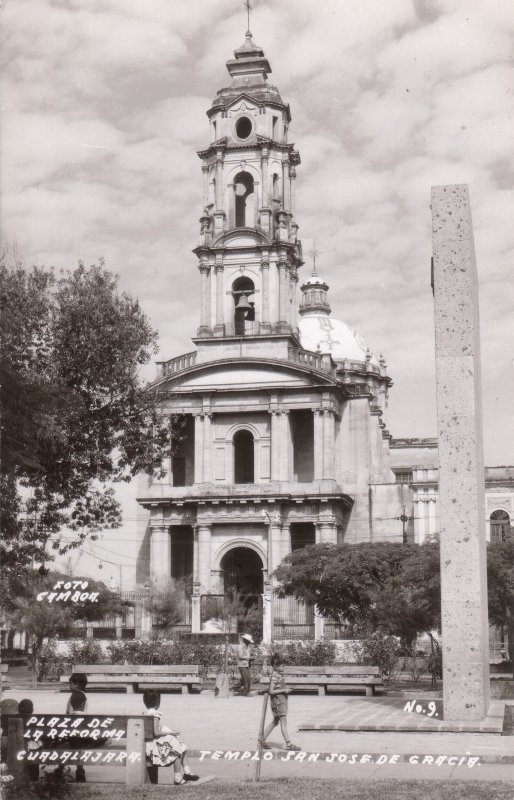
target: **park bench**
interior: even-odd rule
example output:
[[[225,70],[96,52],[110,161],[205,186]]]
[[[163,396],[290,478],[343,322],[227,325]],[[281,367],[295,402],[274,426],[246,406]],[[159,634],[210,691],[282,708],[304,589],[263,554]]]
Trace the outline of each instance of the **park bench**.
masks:
[[[90,767],[124,767],[124,783],[131,785],[142,785],[148,782],[146,763],[146,743],[154,738],[154,717],[133,715],[127,716],[74,715],[67,717],[61,714],[34,714],[28,718],[17,715],[5,715],[8,733],[7,750],[7,771],[16,780],[22,782],[29,780],[27,766],[36,764],[50,767],[69,766],[73,769],[81,764],[86,770]],[[40,749],[26,749],[27,742],[37,738]],[[92,741],[90,737],[96,734],[99,738]]]
[[[201,687],[200,667],[196,665],[123,665],[118,664],[82,665],[74,665],[72,672],[86,673],[88,680],[88,689],[101,688],[120,688],[125,686],[128,693],[151,688],[163,690],[181,688],[183,695],[191,692],[193,687]],[[70,675],[62,675],[59,682],[68,684]]]
[[[374,666],[346,665],[338,665],[336,666],[284,666],[283,670],[286,684],[291,689],[317,690],[319,695],[323,696],[329,688],[334,690],[359,689],[364,689],[367,696],[374,695],[376,686],[384,686],[379,668]],[[262,677],[262,683],[269,683],[269,677]]]

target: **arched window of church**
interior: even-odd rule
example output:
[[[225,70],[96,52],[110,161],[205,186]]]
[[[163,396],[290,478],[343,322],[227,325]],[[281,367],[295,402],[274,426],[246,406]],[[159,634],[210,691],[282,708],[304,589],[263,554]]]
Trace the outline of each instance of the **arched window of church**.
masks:
[[[510,530],[510,516],[505,510],[496,510],[491,513],[490,518],[490,539],[491,543],[505,542],[509,536]]]
[[[254,227],[254,181],[251,175],[246,172],[239,172],[234,181],[235,207],[235,227]]]
[[[233,440],[234,454],[234,483],[239,484],[254,483],[254,439],[252,433],[246,430],[240,430],[235,433]]]
[[[247,277],[242,276],[234,281],[232,288],[232,293],[234,300],[234,317],[235,335],[243,336],[248,331],[250,327],[249,323],[255,322],[255,303],[253,299],[255,289],[253,281]]]

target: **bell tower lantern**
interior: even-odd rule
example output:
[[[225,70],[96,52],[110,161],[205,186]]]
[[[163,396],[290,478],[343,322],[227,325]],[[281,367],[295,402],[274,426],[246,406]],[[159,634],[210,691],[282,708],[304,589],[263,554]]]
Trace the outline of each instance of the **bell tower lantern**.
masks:
[[[201,316],[196,343],[215,338],[297,335],[297,272],[303,261],[295,214],[295,190],[296,168],[300,163],[299,153],[288,139],[288,129],[291,118],[289,106],[282,100],[277,88],[268,81],[271,67],[261,48],[254,43],[251,31],[247,31],[243,45],[234,51],[234,57],[226,63],[231,83],[218,91],[208,112],[210,141],[206,148],[198,152],[201,161],[203,178],[203,211],[200,217],[200,241],[195,251],[201,276]]]

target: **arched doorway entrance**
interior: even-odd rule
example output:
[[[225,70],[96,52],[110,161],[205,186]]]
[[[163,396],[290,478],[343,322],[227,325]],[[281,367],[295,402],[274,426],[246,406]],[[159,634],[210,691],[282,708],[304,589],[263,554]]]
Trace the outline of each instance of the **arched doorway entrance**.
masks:
[[[223,577],[224,594],[230,596],[239,595],[247,606],[258,602],[263,592],[263,564],[261,558],[251,547],[237,546],[228,551],[221,559],[220,566]]]

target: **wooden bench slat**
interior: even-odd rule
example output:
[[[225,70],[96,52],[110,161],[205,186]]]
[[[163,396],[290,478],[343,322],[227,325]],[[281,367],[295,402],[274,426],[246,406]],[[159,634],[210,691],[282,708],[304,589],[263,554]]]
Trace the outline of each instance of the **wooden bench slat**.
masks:
[[[307,684],[320,684],[329,685],[333,684],[350,685],[382,685],[382,679],[374,677],[359,676],[344,678],[340,676],[321,676],[311,675],[288,679],[286,682],[288,686]],[[262,682],[269,683],[269,678],[263,678]]]
[[[100,664],[98,665],[75,665],[72,672],[81,672],[93,674],[99,673],[104,674],[162,674],[175,673],[194,674],[198,676],[200,669],[199,665],[192,665],[188,664],[180,665],[121,665]]]
[[[335,675],[360,674],[369,675],[380,674],[379,668],[374,666],[344,665],[339,666],[284,666],[284,674],[337,674]]]

